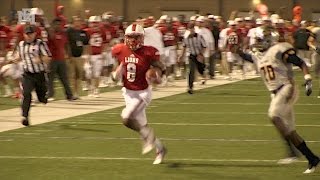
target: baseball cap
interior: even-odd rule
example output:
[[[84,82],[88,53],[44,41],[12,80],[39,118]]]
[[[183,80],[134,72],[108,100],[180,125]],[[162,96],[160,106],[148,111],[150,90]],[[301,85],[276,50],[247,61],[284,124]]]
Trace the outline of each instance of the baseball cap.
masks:
[[[36,32],[35,26],[31,25],[27,25],[26,27],[25,25],[24,32],[25,34],[32,33]]]

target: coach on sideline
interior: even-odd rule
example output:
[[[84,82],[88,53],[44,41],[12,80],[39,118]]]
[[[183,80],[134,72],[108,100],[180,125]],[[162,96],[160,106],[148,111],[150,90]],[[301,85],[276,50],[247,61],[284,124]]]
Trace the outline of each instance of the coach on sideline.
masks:
[[[45,74],[46,68],[48,63],[51,59],[51,54],[47,45],[47,44],[40,39],[36,39],[36,30],[35,26],[31,25],[27,25],[24,29],[24,40],[20,41],[16,47],[15,52],[15,58],[14,62],[21,61],[23,62],[23,69],[24,71],[22,79],[22,84],[23,98],[21,108],[22,106],[22,117],[23,115],[22,124],[25,126],[29,126],[29,113],[31,101],[32,97],[31,92],[35,89],[39,101],[45,104],[47,103],[47,98],[46,96],[47,90]]]

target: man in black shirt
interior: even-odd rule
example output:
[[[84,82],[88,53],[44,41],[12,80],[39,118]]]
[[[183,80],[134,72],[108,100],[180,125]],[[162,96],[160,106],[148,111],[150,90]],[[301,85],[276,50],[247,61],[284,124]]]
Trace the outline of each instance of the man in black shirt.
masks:
[[[311,52],[309,49],[309,45],[310,47],[311,40],[314,36],[312,32],[305,27],[309,26],[307,22],[303,22],[302,21],[301,26],[298,30],[293,33],[294,46],[297,51],[298,56],[305,61],[305,62],[310,68],[311,64]]]
[[[14,62],[21,61],[23,62],[23,68],[24,72],[22,80],[22,84],[23,98],[21,108],[22,106],[22,114],[23,118],[22,123],[25,126],[29,126],[29,113],[32,96],[31,93],[35,88],[35,90],[39,101],[45,104],[47,103],[47,98],[46,96],[47,90],[45,74],[47,64],[51,59],[51,54],[48,47],[46,43],[39,39],[36,39],[36,28],[30,25],[26,25],[24,31],[24,40],[19,42],[16,47],[14,55],[15,59]]]
[[[82,27],[82,22],[80,18],[76,16],[74,17],[73,18],[73,23],[71,27],[67,29],[67,35],[69,42],[68,51],[70,59],[69,62],[70,82],[73,83],[73,87],[74,97],[78,98],[80,91],[80,83],[83,76],[83,71],[84,59],[81,57],[83,53],[84,49],[84,45],[87,45],[89,39],[87,35],[83,29],[82,31],[81,25]]]

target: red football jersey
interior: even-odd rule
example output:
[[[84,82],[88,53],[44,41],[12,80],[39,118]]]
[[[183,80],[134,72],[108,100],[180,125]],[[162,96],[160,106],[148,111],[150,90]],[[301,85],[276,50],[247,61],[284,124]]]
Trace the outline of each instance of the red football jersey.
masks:
[[[130,50],[125,44],[116,44],[112,49],[112,55],[118,59],[119,63],[123,63],[123,83],[125,88],[132,90],[143,90],[147,88],[148,88],[148,83],[146,79],[146,73],[150,67],[153,61],[159,61],[159,53],[157,49],[153,47],[149,46],[143,46],[135,51]]]
[[[236,29],[237,30],[229,29],[227,32],[227,50],[233,52],[234,50],[234,48],[238,47],[240,44],[241,39],[241,35],[240,31]]]
[[[92,28],[89,28],[85,30],[87,33],[89,37],[89,44],[91,48],[91,55],[93,55],[102,54],[103,50],[103,44],[106,43],[106,37],[105,30],[103,30],[103,28],[98,29],[100,30],[96,30]]]
[[[61,60],[59,61],[65,60],[65,46],[68,42],[67,35],[66,36],[65,32],[56,32],[53,37],[49,39],[49,48],[52,54],[52,59],[55,60]]]
[[[169,28],[165,27],[160,27],[160,30],[163,35],[163,39],[164,45],[165,47],[177,45],[178,34],[178,30],[174,28],[173,27],[170,31]]]

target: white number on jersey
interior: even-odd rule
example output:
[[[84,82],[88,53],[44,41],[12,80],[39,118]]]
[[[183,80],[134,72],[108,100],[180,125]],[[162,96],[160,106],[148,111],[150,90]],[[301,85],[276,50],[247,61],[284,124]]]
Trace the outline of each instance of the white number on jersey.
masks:
[[[89,43],[91,46],[101,47],[103,42],[103,40],[100,34],[97,33],[94,33],[93,35],[92,33]]]
[[[127,80],[130,82],[134,82],[136,77],[136,65],[133,63],[128,63],[127,66]]]
[[[166,41],[171,41],[175,39],[175,37],[173,33],[166,33],[165,35],[164,33],[163,40]]]
[[[228,38],[227,41],[228,39],[228,44],[231,45],[237,45],[238,43],[238,37],[236,33],[232,32],[229,36],[228,34]]]

